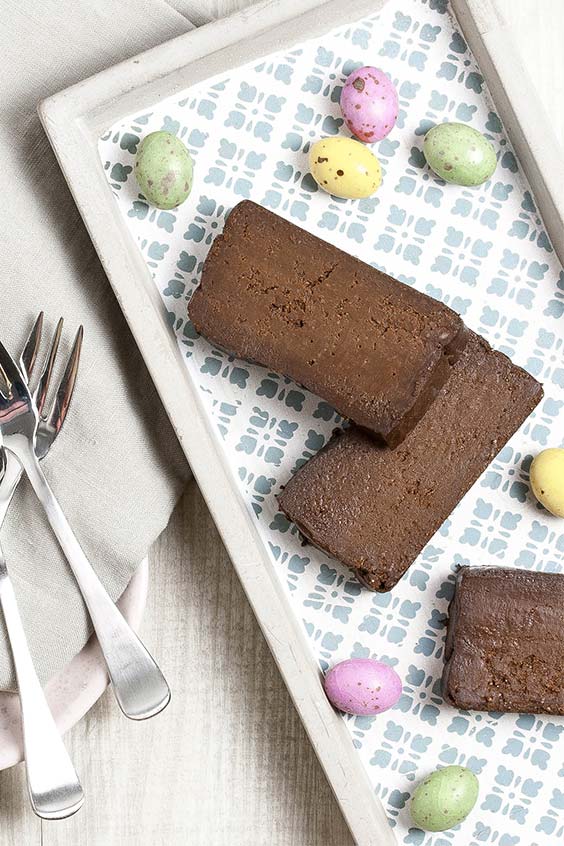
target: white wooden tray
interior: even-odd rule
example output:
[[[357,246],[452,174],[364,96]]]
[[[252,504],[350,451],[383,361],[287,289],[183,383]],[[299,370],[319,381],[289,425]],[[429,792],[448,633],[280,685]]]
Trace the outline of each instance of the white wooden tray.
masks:
[[[288,598],[257,533],[256,525],[235,489],[202,406],[201,395],[187,375],[181,353],[169,328],[167,314],[148,268],[114,200],[98,152],[98,141],[106,129],[128,114],[138,113],[203,81],[326,32],[349,21],[373,14],[385,4],[385,0],[357,0],[352,11],[346,0],[274,0],[194,31],[108,70],[41,103],[40,116],[117,297],[143,355],[254,610],[357,843],[384,846],[396,842],[344,722],[328,704],[321,685],[321,675],[298,617],[289,608]],[[560,259],[564,259],[564,185],[549,185],[548,174],[559,172],[561,156],[499,16],[490,0],[452,0],[452,5],[469,46],[479,64],[519,160],[532,187],[547,230]]]

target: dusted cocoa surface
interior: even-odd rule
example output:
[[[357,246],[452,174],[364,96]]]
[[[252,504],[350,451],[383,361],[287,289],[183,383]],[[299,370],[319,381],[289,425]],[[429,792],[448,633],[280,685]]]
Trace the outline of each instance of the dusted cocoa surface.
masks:
[[[491,711],[533,713],[564,714],[564,575],[493,567],[462,567],[457,576],[455,597],[450,605],[442,691],[446,700],[458,708]]]
[[[446,379],[467,338],[460,317],[446,306],[369,266],[250,201],[242,201],[231,212],[222,235],[215,239],[205,262],[201,283],[189,303],[189,315],[197,331],[219,346],[237,356],[258,363],[290,377],[331,403],[341,414],[395,446],[426,411]]]
[[[427,412],[399,446],[394,450],[378,444],[358,428],[352,427],[334,438],[289,481],[279,499],[280,508],[311,542],[351,567],[366,586],[374,590],[387,591],[393,587],[463,496],[541,399],[542,387],[532,376],[516,366],[504,355],[491,349],[485,340],[468,331],[469,339],[447,382]]]

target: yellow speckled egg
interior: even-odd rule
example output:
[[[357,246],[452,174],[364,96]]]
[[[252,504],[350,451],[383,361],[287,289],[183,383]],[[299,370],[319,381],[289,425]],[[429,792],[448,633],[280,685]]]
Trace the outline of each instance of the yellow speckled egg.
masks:
[[[530,477],[533,493],[542,505],[555,516],[564,517],[564,448],[549,448],[539,453],[532,462],[530,470]]]
[[[381,168],[378,160],[366,146],[352,139],[345,137],[338,136],[321,139],[312,145],[309,155],[310,170],[315,180],[322,189],[335,196],[348,199],[364,198],[373,195],[381,184]]]

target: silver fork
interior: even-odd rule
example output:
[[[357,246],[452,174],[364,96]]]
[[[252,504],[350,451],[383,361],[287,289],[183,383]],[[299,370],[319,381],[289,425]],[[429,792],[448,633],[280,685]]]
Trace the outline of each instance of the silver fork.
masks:
[[[11,356],[0,342],[0,445],[14,454],[26,473],[30,481],[72,570],[90,615],[107,667],[118,704],[127,717],[138,720],[150,717],[160,712],[170,702],[170,690],[159,667],[130,627],[100,581],[75,536],[44,475],[35,452],[39,419],[37,407],[24,378]],[[56,333],[50,357],[54,362],[58,341]],[[40,401],[41,385],[37,396]]]
[[[0,604],[4,615],[18,683],[28,791],[32,807],[37,815],[46,819],[61,819],[76,813],[85,799],[79,780],[50,711],[32,662],[2,548],[0,543]],[[78,333],[59,388],[52,416],[40,421],[41,437],[38,441],[38,458],[44,458],[62,426],[72,397],[80,355],[82,327]],[[10,453],[0,450],[0,529],[22,473],[18,460]],[[40,341],[43,315],[41,313],[28,339],[20,360],[20,367],[28,381],[32,372]],[[42,413],[52,371],[45,369],[40,381],[44,387],[44,394],[40,409]]]

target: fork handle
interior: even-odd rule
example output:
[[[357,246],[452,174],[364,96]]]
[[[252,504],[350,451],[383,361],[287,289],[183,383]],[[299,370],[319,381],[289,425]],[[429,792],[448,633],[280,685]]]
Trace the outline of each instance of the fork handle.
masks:
[[[77,540],[42,471],[32,445],[27,440],[18,443],[14,452],[25,470],[72,570],[90,615],[107,667],[115,696],[124,715],[131,719],[141,720],[155,715],[165,708],[170,700],[170,691],[167,683],[157,664],[128,624],[100,581]]]
[[[4,616],[17,679],[20,702],[23,740],[28,788],[32,808],[37,815],[45,819],[62,819],[70,816],[79,810],[85,798],[76,772],[59,733],[40,684],[30,655],[12,584],[6,568],[3,552],[0,546],[0,603]]]

